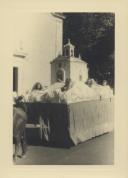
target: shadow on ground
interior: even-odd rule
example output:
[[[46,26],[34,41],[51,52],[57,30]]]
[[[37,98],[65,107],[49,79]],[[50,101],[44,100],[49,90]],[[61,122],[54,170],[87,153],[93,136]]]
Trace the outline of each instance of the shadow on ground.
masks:
[[[57,147],[57,145],[50,145],[44,142],[44,143],[40,140],[39,133],[39,129],[37,128],[31,129],[33,130],[27,129],[28,152],[27,150],[26,158],[18,159],[17,160],[15,164],[18,165],[112,165],[114,162],[114,132],[108,133],[94,138],[84,142],[76,146],[73,146],[68,149],[63,147]]]

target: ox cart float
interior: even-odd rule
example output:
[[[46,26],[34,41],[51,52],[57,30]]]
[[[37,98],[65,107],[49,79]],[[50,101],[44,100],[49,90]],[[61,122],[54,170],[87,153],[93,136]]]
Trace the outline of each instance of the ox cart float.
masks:
[[[27,107],[28,120],[28,124],[39,124],[40,136],[42,142],[45,141],[51,144],[51,143],[57,145],[65,145],[63,146],[70,145],[76,145],[87,140],[105,133],[110,132],[114,129],[114,101],[113,97],[108,99],[96,100],[87,101],[83,101],[75,103],[68,104],[56,103],[42,103],[38,102],[34,103],[26,103]]]

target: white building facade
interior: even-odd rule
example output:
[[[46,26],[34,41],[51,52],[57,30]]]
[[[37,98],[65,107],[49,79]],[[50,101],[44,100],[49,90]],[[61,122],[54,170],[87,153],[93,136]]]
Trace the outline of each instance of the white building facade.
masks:
[[[51,74],[50,61],[55,58],[60,54],[62,54],[62,47],[63,41],[62,43],[63,35],[63,20],[64,18],[62,14],[58,13],[17,13],[14,18],[14,42],[13,65],[13,91],[15,91],[19,94],[21,94],[30,89],[31,89],[34,84],[34,83],[39,82],[43,85],[50,85],[51,78]]]

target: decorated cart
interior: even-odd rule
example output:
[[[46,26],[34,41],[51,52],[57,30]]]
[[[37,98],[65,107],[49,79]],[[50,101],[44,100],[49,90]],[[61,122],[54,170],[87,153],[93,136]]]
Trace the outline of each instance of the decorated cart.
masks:
[[[26,103],[27,107],[28,117],[28,123],[36,124],[40,124],[40,134],[42,142],[46,141],[49,143],[60,145],[76,145],[87,140],[105,133],[112,131],[114,127],[114,120],[113,122],[114,116],[114,99],[112,98],[105,98],[103,99],[86,101],[82,101],[74,103],[67,104],[61,103],[43,103],[39,102],[31,103]]]

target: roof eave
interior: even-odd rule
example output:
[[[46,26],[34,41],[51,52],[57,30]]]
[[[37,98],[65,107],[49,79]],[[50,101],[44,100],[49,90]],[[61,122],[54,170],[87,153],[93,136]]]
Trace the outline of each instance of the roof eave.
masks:
[[[57,13],[55,12],[50,14],[54,15],[52,16],[59,18],[63,20],[66,18],[62,13]]]

